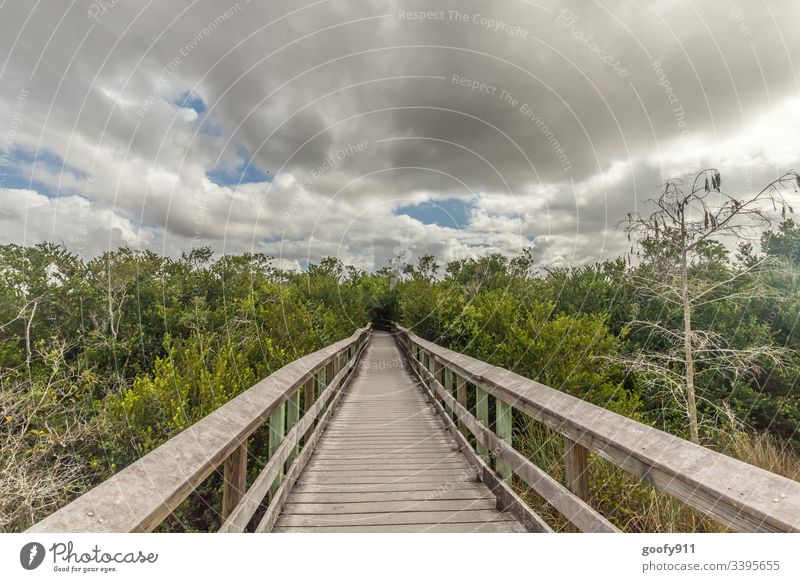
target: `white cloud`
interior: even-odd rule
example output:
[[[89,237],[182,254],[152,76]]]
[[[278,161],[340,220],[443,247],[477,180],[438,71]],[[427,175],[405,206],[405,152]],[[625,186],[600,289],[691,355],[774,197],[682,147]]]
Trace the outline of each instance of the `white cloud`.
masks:
[[[65,171],[46,163],[13,162],[17,173],[33,178],[36,191],[4,189],[0,201],[0,242],[60,241],[88,256],[119,243],[175,254],[202,243],[231,253],[251,249],[275,254],[289,265],[331,254],[364,268],[380,267],[401,248],[413,256],[434,253],[442,260],[500,252],[512,255],[531,243],[543,264],[589,263],[625,251],[627,244],[615,227],[618,220],[654,194],[664,179],[705,164],[720,167],[726,187],[746,191],[768,181],[778,168],[797,166],[800,107],[787,54],[798,54],[798,35],[787,36],[785,49],[777,43],[773,20],[757,6],[744,6],[753,37],[742,43],[740,26],[725,3],[693,7],[629,1],[617,4],[615,16],[583,2],[566,2],[602,49],[623,61],[631,75],[621,79],[555,21],[555,14],[526,2],[492,6],[492,15],[531,31],[526,40],[455,22],[405,22],[396,11],[428,8],[422,0],[325,3],[300,10],[288,0],[243,5],[185,55],[180,51],[225,9],[213,3],[191,5],[178,2],[149,6],[131,28],[136,4],[118,3],[95,25],[83,0],[68,9],[45,54],[39,54],[62,14],[18,3],[0,8],[0,31],[10,38],[27,22],[0,81],[0,121],[12,119],[21,89],[30,92],[13,134],[13,147],[65,160]],[[426,224],[394,212],[398,207],[453,198],[473,204],[470,222],[461,230]],[[250,155],[255,166],[276,176],[273,182],[216,185],[207,175],[212,172],[233,174]],[[674,110],[650,65],[659,59],[691,126],[688,140],[681,137]],[[499,88],[496,95],[470,90],[449,81],[454,73]],[[488,14],[485,2],[445,0],[442,9]],[[770,3],[778,22],[790,22],[797,5],[788,1]],[[173,104],[186,92],[203,97],[205,112]],[[559,147],[520,110],[523,102],[543,120]],[[709,38],[695,11],[714,24],[715,39]],[[368,145],[338,160],[336,153],[361,142]],[[721,54],[707,48],[713,40],[721,45]],[[0,144],[11,128],[0,124]]]

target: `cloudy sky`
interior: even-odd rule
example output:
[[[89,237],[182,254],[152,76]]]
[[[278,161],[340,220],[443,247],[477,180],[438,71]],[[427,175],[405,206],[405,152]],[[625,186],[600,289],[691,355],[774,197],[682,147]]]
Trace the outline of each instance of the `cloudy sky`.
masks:
[[[628,248],[617,221],[655,194],[664,180],[710,166],[721,169],[725,190],[746,195],[800,163],[799,2],[755,0],[493,1],[296,0],[286,1],[0,0],[0,243],[60,242],[86,257],[123,245],[171,254],[208,244],[218,252],[262,251],[297,267],[331,254],[365,269],[380,267],[400,251],[412,258],[430,252],[443,261],[498,251],[509,255],[531,245],[542,265],[582,264],[616,256]]]

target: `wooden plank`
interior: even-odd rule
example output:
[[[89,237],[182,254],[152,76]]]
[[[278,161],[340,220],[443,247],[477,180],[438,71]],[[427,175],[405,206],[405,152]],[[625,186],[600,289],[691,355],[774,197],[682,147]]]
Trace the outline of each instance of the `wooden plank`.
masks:
[[[297,424],[300,418],[300,393],[298,391],[287,400],[286,409],[286,430],[289,431]],[[287,459],[287,463],[291,463],[299,450],[299,438],[297,442],[294,446],[292,451]]]
[[[269,424],[268,453],[270,458],[274,456],[284,437],[286,425],[286,404],[282,402],[270,417]],[[270,497],[274,494],[281,482],[284,472],[282,463],[278,469],[277,474],[270,489]]]
[[[440,487],[441,481],[429,482],[381,483],[364,485],[360,484],[307,483],[298,481],[293,489],[293,494],[314,493],[350,492],[371,493],[396,493],[424,491],[437,495],[452,491],[472,490],[476,488],[485,492],[489,490],[481,483],[475,480],[449,482],[445,488]]]
[[[348,483],[371,484],[390,482],[397,483],[404,482],[436,482],[444,484],[459,480],[467,480],[476,478],[474,472],[448,471],[420,471],[416,472],[410,471],[398,471],[394,472],[367,472],[360,474],[331,472],[327,473],[317,472],[310,473],[306,472],[302,476],[302,481],[306,483],[324,482],[338,484]]]
[[[586,532],[618,532],[619,530],[605,518],[549,475],[480,423],[466,408],[451,399],[449,403],[455,411],[457,416],[476,437],[478,441],[482,443],[538,494],[562,514],[570,523],[575,525],[578,530]]]
[[[461,404],[465,409],[467,406],[467,401],[466,380],[460,375],[453,372],[456,379],[456,392],[457,402]],[[467,433],[467,428],[463,423],[459,422],[459,429],[466,437]]]
[[[431,350],[469,380],[481,382],[492,394],[636,476],[720,521],[729,528],[740,531],[800,531],[800,483],[718,453],[589,403],[509,371],[435,345],[403,329],[414,343]]]
[[[283,533],[351,533],[355,532],[382,533],[519,533],[524,531],[516,521],[498,521],[480,522],[460,523],[395,525],[373,525],[367,524],[355,526],[288,527],[277,527],[272,531]]]
[[[334,376],[335,370],[335,364],[333,360],[327,364],[327,365],[325,369],[326,383],[330,381]]]
[[[480,423],[470,412],[451,397],[443,394],[449,406],[453,408],[457,416],[476,437],[477,441],[482,443],[497,457],[501,459],[535,491],[564,515],[570,523],[575,524],[581,531],[594,532],[618,532],[617,528],[587,504],[518,452]],[[515,503],[510,506],[521,512],[519,519],[534,531],[543,531],[536,517],[524,513],[525,509]],[[508,503],[512,500],[502,486],[497,494],[504,496],[503,503]],[[475,453],[475,460],[471,462],[482,464],[482,460]],[[465,438],[461,447],[470,448]],[[486,484],[492,487],[499,487],[493,482]],[[441,387],[436,388],[441,391]]]
[[[331,396],[330,403],[326,408],[324,401],[320,402],[319,409],[315,410],[315,414],[324,409],[319,421],[306,444],[295,461],[291,466],[285,480],[278,488],[271,500],[267,510],[256,528],[256,532],[270,532],[275,524],[286,500],[313,453],[316,445],[327,426],[344,392],[344,389],[337,389],[342,382],[342,388],[349,384],[353,377],[350,373],[360,362],[367,344],[368,340],[361,344],[345,370],[341,370],[326,389]]]
[[[281,473],[286,462],[293,454],[301,437],[308,434],[309,427],[314,426],[315,420],[335,392],[336,388],[346,377],[346,372],[338,375],[313,404],[310,408],[281,441],[277,448],[270,456],[269,460],[243,498],[232,513],[227,516],[219,531],[225,533],[242,532]],[[347,365],[352,367],[356,362],[351,362]]]
[[[399,513],[388,513],[358,514],[359,525],[379,524],[384,525],[433,524],[472,522],[509,521],[515,519],[508,514],[498,513],[495,508],[487,509],[466,510],[457,512],[449,511],[440,511]],[[332,525],[353,525],[348,522],[353,518],[346,515],[282,515],[279,521],[276,525],[281,527],[294,526],[309,526]]]
[[[431,436],[409,437],[398,437],[394,439],[372,439],[366,440],[363,438],[332,438],[326,441],[326,447],[347,448],[386,448],[394,450],[411,446],[425,446],[432,447],[436,446],[445,449],[453,444],[452,439],[442,437],[438,435],[429,435]]]
[[[399,491],[383,492],[365,491],[349,493],[345,492],[303,493],[296,490],[291,494],[291,502],[296,503],[362,503],[386,501],[399,501],[451,500],[488,499],[494,502],[496,497],[485,487],[474,484],[471,488],[445,490],[441,491],[434,490]]]
[[[507,442],[510,447],[514,447],[512,438],[513,426],[512,407],[496,398],[496,435]],[[497,472],[507,483],[511,484],[512,474],[511,468],[500,458],[496,458],[496,468]]]
[[[445,459],[462,457],[460,451],[455,451],[448,449],[439,453],[432,453],[410,454],[403,453],[397,454],[391,453],[387,453],[368,455],[356,455],[316,454],[312,460],[324,463],[329,462],[336,462],[343,465],[354,464],[361,464],[367,461],[373,461],[379,463],[389,461],[393,461],[397,463],[420,463],[438,461]]]
[[[293,394],[312,373],[335,353],[354,343],[368,332],[368,327],[357,331],[350,337],[290,363],[231,400],[210,414],[90,491],[30,528],[29,532],[127,532],[150,531],[160,523],[221,464],[243,442],[267,419],[277,405]]]
[[[471,466],[477,475],[490,489],[496,496],[497,509],[506,512],[510,512],[528,532],[533,532],[549,533],[553,530],[503,481],[496,477],[480,455],[472,449],[465,436],[461,434],[456,425],[444,412],[444,408],[431,392],[429,397],[437,411],[454,437],[463,453],[467,456]],[[434,388],[453,410],[457,410],[459,406],[453,397],[445,392],[442,386],[433,381]],[[476,422],[477,426],[488,432],[488,428]]]
[[[363,445],[347,447],[328,445],[319,445],[317,449],[321,454],[338,453],[345,454],[368,455],[403,454],[428,453],[436,453],[447,454],[455,450],[454,445],[449,445],[445,446],[432,443],[424,443],[417,445],[411,445],[393,446],[388,444],[371,446],[367,445]]]
[[[565,436],[563,437],[564,447],[565,479],[566,485],[573,494],[584,501],[588,501],[589,489],[588,456],[588,450],[582,446]],[[570,523],[568,523],[567,531],[574,532],[579,531],[577,527]]]
[[[224,464],[222,515],[223,519],[227,518],[235,509],[241,500],[246,490],[247,462],[247,443],[244,442],[234,450],[232,454],[227,458]]]
[[[478,386],[476,386],[476,416],[478,420],[483,426],[488,428],[489,424],[489,409],[488,394]],[[484,444],[478,442],[477,450],[484,462],[488,463],[490,459],[489,458],[488,450]]]
[[[385,500],[370,502],[365,501],[349,502],[307,503],[288,502],[284,506],[282,516],[297,515],[304,515],[319,516],[323,521],[327,516],[346,515],[401,513],[417,513],[437,511],[458,512],[480,510],[495,510],[496,502],[494,496],[488,497],[468,499],[436,499],[404,500]]]
[[[441,383],[443,382],[442,374],[444,367],[443,369],[442,362],[432,357],[433,361],[433,377],[435,381]]]
[[[380,472],[389,471],[410,471],[414,472],[425,471],[433,469],[456,472],[460,469],[468,467],[463,460],[458,459],[448,462],[443,462],[439,461],[429,462],[398,463],[389,461],[379,462],[367,462],[356,465],[350,464],[328,463],[324,464],[314,463],[309,464],[306,469],[306,473],[315,472],[322,472],[357,473],[359,472],[368,473],[372,471]]]
[[[457,449],[457,445],[409,374],[408,367],[399,367],[389,373],[372,364],[361,367],[358,381],[352,384],[345,399],[336,411],[336,422],[329,426],[302,474],[297,479],[284,505],[284,510],[274,528],[281,528],[292,515],[307,517],[306,525],[316,521],[315,527],[325,526],[332,517],[337,520],[336,525],[356,528],[372,522],[396,519],[404,514],[414,516],[417,521],[430,519],[431,514],[462,514],[480,508],[492,516],[504,516],[496,508],[496,498],[478,479],[477,472]],[[385,336],[374,342],[365,361],[372,363],[398,360],[398,350],[391,338]],[[365,415],[381,419],[370,426],[364,426]],[[398,416],[402,418],[418,418],[424,421],[404,422],[396,426]],[[415,529],[426,529],[430,524],[409,524]],[[420,462],[420,451],[428,457]],[[426,365],[437,366],[431,359]]]
[[[731,458],[599,407],[511,372],[446,349],[419,338],[407,330],[398,327],[414,344],[431,351],[444,362],[472,382],[478,382],[491,394],[647,482],[704,512],[732,529],[740,531],[800,531],[800,483]]]
[[[316,399],[315,389],[316,387],[316,380],[313,375],[303,386],[304,400],[304,413],[307,413],[313,405]],[[307,433],[303,437],[302,442],[305,443],[307,439],[307,436],[316,424],[316,420],[310,424]]]
[[[446,466],[451,467],[460,467],[465,466],[466,462],[460,452],[453,452],[445,455],[427,459],[386,456],[382,458],[377,458],[354,460],[337,458],[325,460],[314,457],[308,466],[308,470],[315,469],[328,469],[335,468],[343,470],[377,468],[422,468]]]
[[[568,488],[577,496],[584,501],[588,499],[589,491],[588,450],[584,447],[573,441],[567,437],[563,437],[564,447],[565,479]]]
[[[449,368],[445,367],[444,370],[444,386],[448,393],[452,395],[454,394],[455,375]],[[451,418],[454,418],[452,411],[446,408]]]

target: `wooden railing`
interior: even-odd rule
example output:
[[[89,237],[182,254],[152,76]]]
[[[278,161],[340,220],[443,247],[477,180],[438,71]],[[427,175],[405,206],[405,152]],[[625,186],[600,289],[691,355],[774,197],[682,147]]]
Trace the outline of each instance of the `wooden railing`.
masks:
[[[270,531],[292,485],[303,468],[326,425],[369,341],[371,330],[369,325],[348,338],[290,363],[236,397],[114,476],[30,528],[30,532],[150,532],[220,466],[224,465],[222,509],[222,532],[241,532],[246,528],[268,494],[270,499],[266,512],[257,525],[256,531]],[[269,427],[269,460],[251,485],[247,487],[248,438],[266,422]]]
[[[563,516],[570,525],[570,531],[605,532],[617,531],[615,527],[588,504],[590,452],[608,460],[646,482],[705,513],[733,530],[751,532],[800,532],[800,483],[739,461],[594,405],[514,373],[434,344],[395,324],[395,337],[412,366],[428,389],[435,406],[464,452],[483,470],[478,474],[498,497],[498,503],[513,513],[531,531],[551,531],[550,527],[515,495],[509,486],[511,475],[515,475]],[[514,413],[523,414],[561,434],[564,441],[565,486],[546,473],[513,447],[512,422]],[[490,430],[489,396],[495,401],[495,431]],[[474,435],[478,453],[473,452],[467,434]],[[467,402],[475,403],[474,409],[467,409]]]

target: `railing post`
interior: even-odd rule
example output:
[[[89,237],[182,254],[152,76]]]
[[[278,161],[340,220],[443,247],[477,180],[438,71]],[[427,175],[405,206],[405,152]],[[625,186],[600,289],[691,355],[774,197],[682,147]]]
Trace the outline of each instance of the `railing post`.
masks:
[[[247,460],[247,443],[243,441],[228,457],[224,463],[224,478],[222,508],[222,520],[226,519],[233,511],[241,500],[246,490]]]
[[[306,382],[304,386],[304,413],[307,413],[311,408],[316,400],[315,393],[316,378],[313,374]],[[316,419],[310,423],[309,429],[303,437],[303,442],[305,443],[308,436],[315,426],[316,426]]]
[[[459,375],[454,373],[456,381],[456,398],[459,404],[461,404],[465,409],[467,406],[466,379]],[[466,426],[460,419],[458,424],[460,432],[466,436],[468,436],[468,431]]]
[[[299,389],[287,400],[286,432],[288,433],[292,428],[300,419],[300,394]],[[289,466],[299,451],[299,443],[295,445],[287,459],[287,463]]]
[[[453,372],[449,368],[445,366],[444,371],[443,385],[447,393],[449,393],[452,397],[453,391]],[[448,412],[448,416],[452,419],[454,418],[454,411],[445,406],[444,409]]]
[[[496,398],[496,434],[511,446],[513,437],[513,410],[512,406]],[[512,472],[510,467],[504,462],[496,458],[496,470],[507,483],[511,483]]]
[[[268,450],[270,459],[274,455],[277,449],[280,445],[285,435],[286,407],[286,402],[283,402],[274,410],[270,417],[269,424],[269,435]],[[274,495],[280,485],[284,472],[282,467],[270,490],[270,496]]]
[[[489,409],[488,394],[478,386],[476,384],[476,416],[481,424],[488,429],[489,425]],[[489,457],[487,447],[478,441],[477,444],[477,453],[483,458],[484,462],[489,463]]]
[[[325,386],[329,386],[335,376],[335,365],[333,357],[327,364],[325,369],[326,371],[326,375]]]
[[[565,480],[567,488],[578,497],[584,501],[588,501],[589,491],[588,454],[588,449],[569,438],[565,436],[563,437],[564,447]],[[579,531],[573,524],[567,523],[567,531],[574,532]]]
[[[319,371],[315,376],[316,382],[316,394],[319,395],[323,392],[327,385],[327,376],[326,367],[322,367]],[[326,404],[324,408],[327,408],[327,404]]]
[[[442,377],[442,371],[443,367],[441,362],[437,358],[433,357],[433,375],[435,382],[442,384],[446,388],[445,384]],[[436,396],[435,385],[432,383],[431,389]],[[443,398],[435,396],[438,401],[442,404],[443,402]],[[445,406],[444,408],[445,412],[447,409]]]

